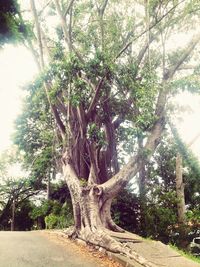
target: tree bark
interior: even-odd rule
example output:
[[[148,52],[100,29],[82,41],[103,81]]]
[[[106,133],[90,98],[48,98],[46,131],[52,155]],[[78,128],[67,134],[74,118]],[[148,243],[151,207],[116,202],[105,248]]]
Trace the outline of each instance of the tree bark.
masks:
[[[13,195],[12,207],[12,211],[11,226],[11,231],[14,231],[15,229],[15,205],[16,207],[15,202],[15,195]]]
[[[182,172],[182,167],[183,169],[182,162],[182,157],[180,153],[177,153],[176,162],[176,191],[178,200],[177,207],[178,217],[178,221],[180,224],[184,224],[185,222],[185,203],[184,186]]]

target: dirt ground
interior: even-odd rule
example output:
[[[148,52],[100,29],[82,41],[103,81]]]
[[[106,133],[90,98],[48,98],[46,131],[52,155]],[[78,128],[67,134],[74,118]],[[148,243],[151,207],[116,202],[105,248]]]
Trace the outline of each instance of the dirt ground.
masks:
[[[91,247],[87,247],[83,245],[79,244],[81,243],[78,244],[74,241],[70,240],[62,235],[62,232],[58,231],[41,231],[40,233],[46,237],[51,241],[62,246],[67,249],[68,249],[70,246],[72,250],[75,251],[83,256],[85,259],[90,260],[95,260],[95,264],[94,267],[98,266],[107,267],[123,267],[122,265],[114,260],[109,258],[104,252],[100,252],[95,249]]]

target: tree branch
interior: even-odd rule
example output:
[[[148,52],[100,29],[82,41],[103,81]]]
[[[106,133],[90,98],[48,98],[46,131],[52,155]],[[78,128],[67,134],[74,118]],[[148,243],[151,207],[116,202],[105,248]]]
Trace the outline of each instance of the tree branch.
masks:
[[[166,72],[165,72],[164,76],[164,80],[168,80],[172,78],[176,72],[184,62],[190,55],[198,43],[199,43],[200,39],[200,33],[196,34],[195,35],[190,42],[185,50],[182,54],[181,56],[174,66],[173,66]]]
[[[103,16],[107,5],[108,4],[108,0],[105,0],[101,8],[100,9],[100,15]]]
[[[115,58],[116,59],[120,57],[132,43],[138,39],[142,36],[148,31],[149,31],[153,28],[158,24],[173,11],[178,7],[176,6],[178,6],[186,0],[183,0],[181,1],[175,5],[160,18],[155,22],[151,25],[150,25],[148,29],[146,29],[139,34],[135,37],[129,42],[125,45],[117,55]]]
[[[71,0],[67,8],[66,7],[66,11],[64,13],[64,17],[66,17],[72,7],[74,2],[75,2],[75,0]]]
[[[98,83],[95,90],[95,93],[88,109],[87,114],[86,112],[86,117],[88,118],[90,117],[93,110],[99,99],[100,91],[104,82],[105,78],[105,76],[103,76]]]
[[[169,71],[169,75],[166,77],[164,77],[162,90],[160,90],[159,95],[157,101],[155,115],[156,113],[157,118],[151,130],[144,148],[148,153],[148,158],[150,158],[159,143],[160,138],[165,126],[165,121],[164,116],[165,108],[167,100],[167,96],[169,92],[169,89],[167,89],[166,84],[167,81],[172,78],[176,71],[184,62],[194,49],[200,39],[200,34],[199,34],[193,38],[186,49],[184,54],[180,58],[176,65],[172,67]],[[140,151],[132,158],[131,158],[127,165],[124,166],[119,172],[119,173],[114,176],[107,182],[101,185],[104,191],[105,195],[116,195],[124,185],[126,185],[129,180],[136,175],[140,168]]]
[[[145,54],[148,49],[149,45],[149,44],[155,39],[151,36],[149,40],[147,41],[146,42],[140,51],[138,55],[137,59],[136,63],[137,61],[137,66],[139,66]]]
[[[31,8],[34,18],[36,27],[37,35],[38,42],[40,54],[40,68],[43,69],[44,67],[44,63],[43,48],[42,44],[41,31],[39,22],[37,12],[35,5],[35,1],[34,0],[30,0]]]
[[[81,55],[77,50],[73,44],[72,44],[70,36],[70,31],[69,33],[68,29],[65,19],[64,14],[63,16],[61,8],[58,1],[59,0],[54,0],[54,1],[56,8],[58,14],[60,18],[61,24],[63,30],[64,36],[65,41],[68,46],[69,51],[73,50],[74,52],[82,63],[84,63],[84,61]],[[70,28],[69,30],[71,30],[71,25]]]

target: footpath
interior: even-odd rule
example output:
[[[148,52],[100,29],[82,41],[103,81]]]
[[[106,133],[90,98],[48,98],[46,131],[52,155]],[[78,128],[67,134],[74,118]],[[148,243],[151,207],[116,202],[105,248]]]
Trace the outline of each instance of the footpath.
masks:
[[[169,267],[200,267],[200,264],[195,262],[194,261],[183,256],[178,252],[173,249],[168,245],[166,245],[159,241],[147,240],[144,239],[139,236],[132,234],[128,233],[126,234],[122,234],[118,233],[119,239],[124,239],[125,236],[127,239],[127,244],[137,253],[141,256],[145,258],[148,262],[152,263],[156,266]],[[124,256],[120,255],[114,255],[113,259],[114,258],[118,259],[120,263],[121,260],[122,265],[128,267],[141,267],[143,266],[139,264],[133,260],[131,260]],[[130,238],[134,240],[128,241],[128,240]]]

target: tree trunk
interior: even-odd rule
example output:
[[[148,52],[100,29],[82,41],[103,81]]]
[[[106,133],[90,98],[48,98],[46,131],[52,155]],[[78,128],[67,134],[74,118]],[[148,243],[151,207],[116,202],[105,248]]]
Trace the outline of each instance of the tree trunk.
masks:
[[[51,186],[51,175],[49,172],[48,176],[47,185],[47,200],[50,200],[50,196]]]
[[[13,196],[12,208],[12,212],[11,225],[11,231],[14,231],[15,229],[15,196]]]
[[[181,153],[177,153],[176,162],[176,190],[178,201],[177,205],[178,217],[178,221],[180,224],[184,224],[185,222],[185,203],[184,190],[184,186],[182,172],[182,158],[180,154]]]
[[[147,177],[145,167],[145,158],[144,156],[143,158],[141,154],[141,161],[140,169],[138,173],[139,179],[138,183],[139,187],[140,206],[140,212],[141,216],[140,223],[141,230],[145,235],[146,231],[146,210],[147,206],[146,189],[146,179]],[[141,152],[142,150],[143,152],[143,140],[142,138],[138,138],[138,146]]]
[[[107,194],[106,188],[101,185],[96,184],[86,185],[81,186],[75,173],[73,166],[69,163],[63,163],[63,173],[70,191],[73,206],[75,225],[73,231],[67,231],[68,236],[73,237],[79,238],[93,245],[105,248],[107,250],[117,253],[121,253],[126,255],[134,259],[141,264],[146,267],[155,267],[155,265],[139,255],[127,246],[125,246],[114,238],[114,232],[124,232],[124,230],[117,226],[112,220],[110,211],[111,205],[112,200],[117,193],[117,190],[111,194]],[[120,180],[119,182],[119,187],[121,187]]]

